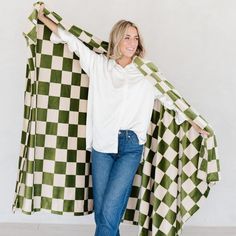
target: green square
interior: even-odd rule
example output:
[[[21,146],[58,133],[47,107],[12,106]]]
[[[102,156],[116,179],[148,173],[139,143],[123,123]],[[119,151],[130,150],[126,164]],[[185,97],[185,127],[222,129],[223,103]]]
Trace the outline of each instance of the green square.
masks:
[[[50,109],[59,109],[60,98],[58,97],[53,96],[49,96],[48,107]]]
[[[84,188],[76,188],[76,193],[75,200],[84,200]]]
[[[53,44],[53,55],[55,56],[59,56],[63,57],[63,51],[64,53],[63,47],[64,49],[64,44],[60,43],[61,44]]]
[[[41,192],[42,186],[41,184],[34,184],[34,196],[41,196]]]
[[[69,111],[59,111],[59,123],[68,123],[69,121]]]
[[[78,138],[77,141],[77,150],[85,150],[86,148],[86,138]]]
[[[68,150],[67,153],[67,162],[76,162],[77,156],[77,150]]]
[[[160,154],[164,155],[164,153],[165,153],[169,146],[162,138],[160,142],[159,141],[159,146],[158,150],[160,153]]]
[[[162,200],[168,207],[172,207],[171,206],[173,203],[175,199],[175,197],[174,197],[168,192],[167,192]]]
[[[36,159],[35,162],[35,171],[38,172],[42,172],[43,170],[43,160],[40,160]]]
[[[67,149],[67,147],[68,137],[61,136],[57,136],[57,142],[56,147],[62,149]]]
[[[30,106],[28,106],[24,105],[24,118],[26,119],[30,119]]]
[[[64,212],[74,212],[74,204],[75,204],[74,200],[64,200],[63,211]]]
[[[44,158],[48,160],[55,160],[55,157],[56,149],[54,148],[45,147],[44,152]]]
[[[45,95],[49,95],[49,83],[47,82],[39,81],[38,84],[38,94]]]
[[[57,134],[57,130],[58,124],[56,123],[51,122],[47,122],[46,125],[46,134],[55,135]]]
[[[65,183],[66,181],[65,186],[68,187],[75,187],[75,175],[66,175],[66,179]]]
[[[62,71],[58,70],[51,70],[50,81],[51,82],[57,83],[61,83],[62,75]]]
[[[169,189],[170,184],[171,186],[172,181],[169,176],[168,177],[165,173],[160,183],[160,185],[166,189]]]
[[[41,134],[37,134],[36,137],[36,146],[40,147],[44,147],[45,145],[45,135]]]
[[[25,144],[26,140],[26,132],[23,130],[22,129],[21,136],[21,142],[20,140],[21,144]]]
[[[53,198],[60,199],[64,199],[64,187],[60,187],[54,186],[53,189]]]
[[[46,68],[50,69],[52,65],[52,56],[50,55],[41,54],[40,67],[42,68]]]
[[[52,186],[53,185],[53,181],[54,177],[52,176],[55,176],[51,173],[43,172],[43,178],[42,182],[43,184],[47,184]]]
[[[80,112],[79,115],[79,119],[78,123],[84,125],[86,125],[86,119],[87,113]]]
[[[78,125],[69,124],[69,134],[67,134],[71,137],[77,137],[78,131]]]
[[[85,165],[87,164],[83,163],[77,163],[76,170],[76,175],[85,175]]]
[[[79,109],[79,99],[70,99],[70,111],[78,111]]]
[[[50,41],[50,37],[52,32],[48,27],[44,25],[43,37],[43,41],[44,40]]]
[[[40,121],[46,121],[47,119],[47,109],[39,108],[37,108],[37,120]]]
[[[66,172],[66,163],[64,162],[55,162],[55,173],[58,174],[65,174]]]
[[[71,72],[72,70],[72,68],[73,60],[69,58],[63,58],[63,66],[62,70],[64,71],[68,71]]]
[[[163,157],[159,163],[158,166],[158,168],[165,172],[166,172],[166,171],[169,167],[170,166],[170,162],[165,158]]]
[[[88,87],[82,87],[81,85],[80,92],[80,99],[84,99],[87,100],[88,96]]]
[[[79,86],[81,82],[81,74],[80,73],[76,73],[72,72],[72,80],[71,84],[74,85],[78,85]]]
[[[52,199],[47,197],[41,197],[41,208],[47,209],[51,210],[52,206]]]
[[[60,95],[61,97],[65,97],[70,98],[71,88],[71,86],[70,85],[62,84],[61,87],[61,91]]]
[[[37,41],[36,48],[37,52],[42,52],[42,42],[44,42],[40,39],[37,39]]]

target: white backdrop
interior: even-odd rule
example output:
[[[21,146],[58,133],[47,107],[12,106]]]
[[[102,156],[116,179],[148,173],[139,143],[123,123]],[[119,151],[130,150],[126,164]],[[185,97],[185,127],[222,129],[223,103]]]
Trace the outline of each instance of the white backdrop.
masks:
[[[107,40],[112,26],[117,20],[124,19],[134,21],[140,28],[147,51],[146,57],[159,66],[167,78],[193,107],[212,125],[215,131],[219,148],[222,180],[212,190],[199,211],[188,221],[186,225],[203,226],[236,226],[236,191],[235,184],[236,180],[235,135],[236,128],[235,115],[235,93],[236,33],[236,0],[147,0],[143,1],[131,0],[105,0],[95,1],[69,0],[65,1],[59,0],[44,0],[47,9],[54,11],[61,15],[66,21],[75,24],[101,38]],[[43,213],[36,213],[30,216],[19,213],[13,214],[11,210],[14,194],[23,117],[23,100],[25,81],[25,70],[27,53],[26,42],[21,32],[29,30],[27,19],[32,10],[32,4],[36,1],[26,0],[18,2],[9,0],[1,2],[0,13],[0,53],[0,72],[1,76],[0,97],[0,149],[0,222],[20,222],[81,224],[94,223],[93,214],[86,216],[61,216]]]

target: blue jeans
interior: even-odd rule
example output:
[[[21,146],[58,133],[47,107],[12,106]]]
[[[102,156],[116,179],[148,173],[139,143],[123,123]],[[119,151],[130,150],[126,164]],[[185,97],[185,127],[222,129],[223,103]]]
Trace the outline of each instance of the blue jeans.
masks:
[[[118,153],[107,153],[99,152],[92,148],[91,156],[92,160],[92,176],[93,190],[94,208],[96,227],[95,236],[120,236],[119,225],[127,205],[132,188],[133,181],[142,157],[143,148],[143,144],[139,145],[137,136],[135,132],[131,130],[120,130],[118,136]]]

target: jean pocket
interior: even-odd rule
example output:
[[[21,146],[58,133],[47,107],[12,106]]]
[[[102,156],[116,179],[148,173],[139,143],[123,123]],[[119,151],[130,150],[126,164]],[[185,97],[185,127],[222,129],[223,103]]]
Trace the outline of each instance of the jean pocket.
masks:
[[[138,137],[135,132],[131,132],[128,137],[130,141],[130,143],[137,145],[139,145],[139,141]]]

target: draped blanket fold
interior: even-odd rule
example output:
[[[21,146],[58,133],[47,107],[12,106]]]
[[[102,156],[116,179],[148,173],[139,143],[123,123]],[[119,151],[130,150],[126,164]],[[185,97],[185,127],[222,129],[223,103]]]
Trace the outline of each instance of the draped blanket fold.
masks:
[[[89,77],[80,66],[80,58],[69,50],[67,44],[60,43],[55,44],[50,41],[51,32],[37,17],[39,7],[42,2],[35,2],[33,6],[33,10],[28,18],[30,26],[29,31],[23,34],[27,43],[28,52],[24,98],[24,115],[17,177],[13,207],[13,213],[18,209],[27,214],[42,210],[52,213],[64,215],[68,214],[78,216],[93,213],[93,200],[90,153],[85,147],[86,133],[85,135],[86,121],[87,97],[89,89]],[[201,206],[201,202],[206,199],[212,186],[220,179],[220,168],[215,134],[212,128],[204,118],[189,104],[166,78],[154,63],[140,57],[136,56],[134,62],[137,67],[143,74],[156,88],[160,95],[155,101],[145,144],[143,156],[133,182],[132,191],[121,222],[139,226],[139,235],[144,236],[173,236],[180,235],[184,224]],[[55,12],[44,9],[45,15],[80,39],[86,46],[98,53],[107,53],[108,42],[102,40],[78,26],[66,23],[62,17]],[[188,120],[192,121],[211,134],[208,136],[199,134]]]

